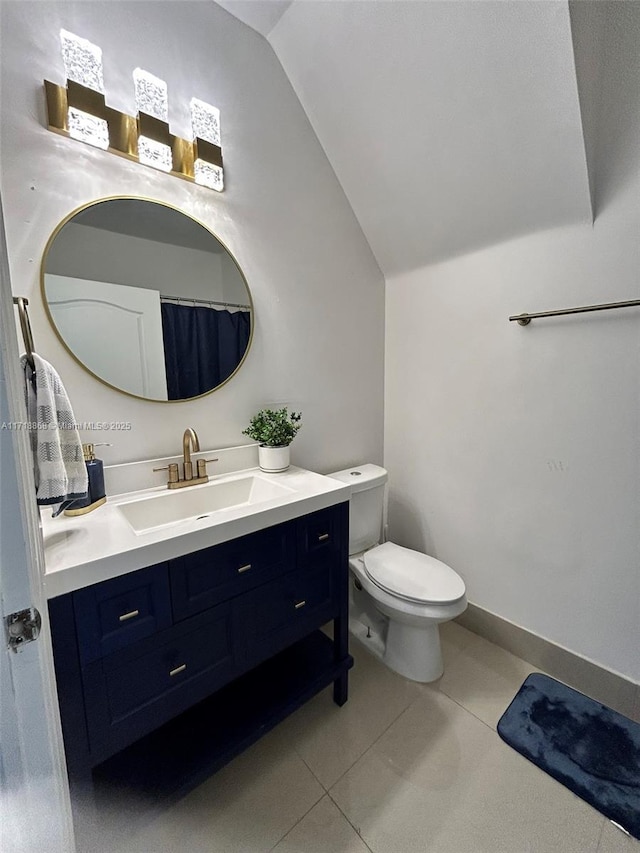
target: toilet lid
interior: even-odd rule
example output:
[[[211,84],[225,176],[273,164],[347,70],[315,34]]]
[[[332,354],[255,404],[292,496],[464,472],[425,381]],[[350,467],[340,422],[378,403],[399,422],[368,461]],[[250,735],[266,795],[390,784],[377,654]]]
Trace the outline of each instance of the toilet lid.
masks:
[[[465,595],[465,585],[461,577],[450,567],[438,560],[425,554],[387,542],[370,550],[364,554],[365,571],[369,577],[377,586],[390,593],[405,599],[423,603],[438,604],[453,603]]]

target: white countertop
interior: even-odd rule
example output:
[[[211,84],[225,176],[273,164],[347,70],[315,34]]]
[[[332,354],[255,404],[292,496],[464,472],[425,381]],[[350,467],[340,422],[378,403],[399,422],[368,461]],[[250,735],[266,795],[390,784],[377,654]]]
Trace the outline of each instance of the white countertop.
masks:
[[[159,486],[106,498],[106,504],[83,516],[52,518],[47,509],[41,513],[45,555],[45,590],[48,599],[109,579],[278,524],[350,499],[350,487],[336,479],[292,466],[282,474],[267,474],[255,468],[209,478],[211,483],[233,479],[240,474],[256,473],[263,479],[271,480],[292,490],[290,494],[252,505],[244,504],[214,511],[209,517],[178,522],[137,535],[117,507],[122,504],[166,492],[166,486]],[[208,485],[187,487],[193,489],[207,489]]]

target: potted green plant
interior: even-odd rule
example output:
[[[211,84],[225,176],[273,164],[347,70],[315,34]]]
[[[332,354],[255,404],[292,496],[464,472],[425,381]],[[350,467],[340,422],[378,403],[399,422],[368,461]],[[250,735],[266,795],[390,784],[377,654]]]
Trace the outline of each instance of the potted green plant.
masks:
[[[271,473],[276,473],[286,470],[289,466],[290,453],[289,447],[301,426],[301,413],[288,412],[288,407],[276,410],[268,409],[261,410],[251,418],[248,427],[242,432],[259,443],[259,463],[261,470]]]

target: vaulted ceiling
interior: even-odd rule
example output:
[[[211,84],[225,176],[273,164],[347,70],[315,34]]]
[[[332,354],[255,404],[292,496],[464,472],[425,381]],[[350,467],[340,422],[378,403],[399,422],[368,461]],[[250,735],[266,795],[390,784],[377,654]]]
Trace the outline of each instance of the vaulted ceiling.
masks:
[[[591,222],[592,211],[568,3],[559,1],[545,2],[472,0],[219,0],[219,4],[264,35],[272,45],[333,167],[383,273],[388,276],[526,234],[566,224]]]

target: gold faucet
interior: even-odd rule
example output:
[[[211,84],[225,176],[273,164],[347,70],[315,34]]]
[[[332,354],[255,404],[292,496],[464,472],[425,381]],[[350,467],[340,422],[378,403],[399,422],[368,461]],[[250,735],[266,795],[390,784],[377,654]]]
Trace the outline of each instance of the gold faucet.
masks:
[[[196,453],[200,451],[199,440],[196,431],[188,427],[183,434],[183,479],[180,479],[178,464],[172,463],[161,468],[153,468],[154,471],[168,470],[169,474],[167,485],[168,489],[176,489],[208,482],[209,478],[206,472],[206,465],[210,462],[217,462],[218,458],[206,460],[202,459],[197,460],[196,477],[193,476],[193,464],[191,458],[191,452]]]
[[[183,438],[183,461],[184,481],[191,481],[193,478],[193,474],[191,458],[191,446],[194,452],[199,452],[200,449],[198,436],[192,428],[187,428],[184,433]]]

